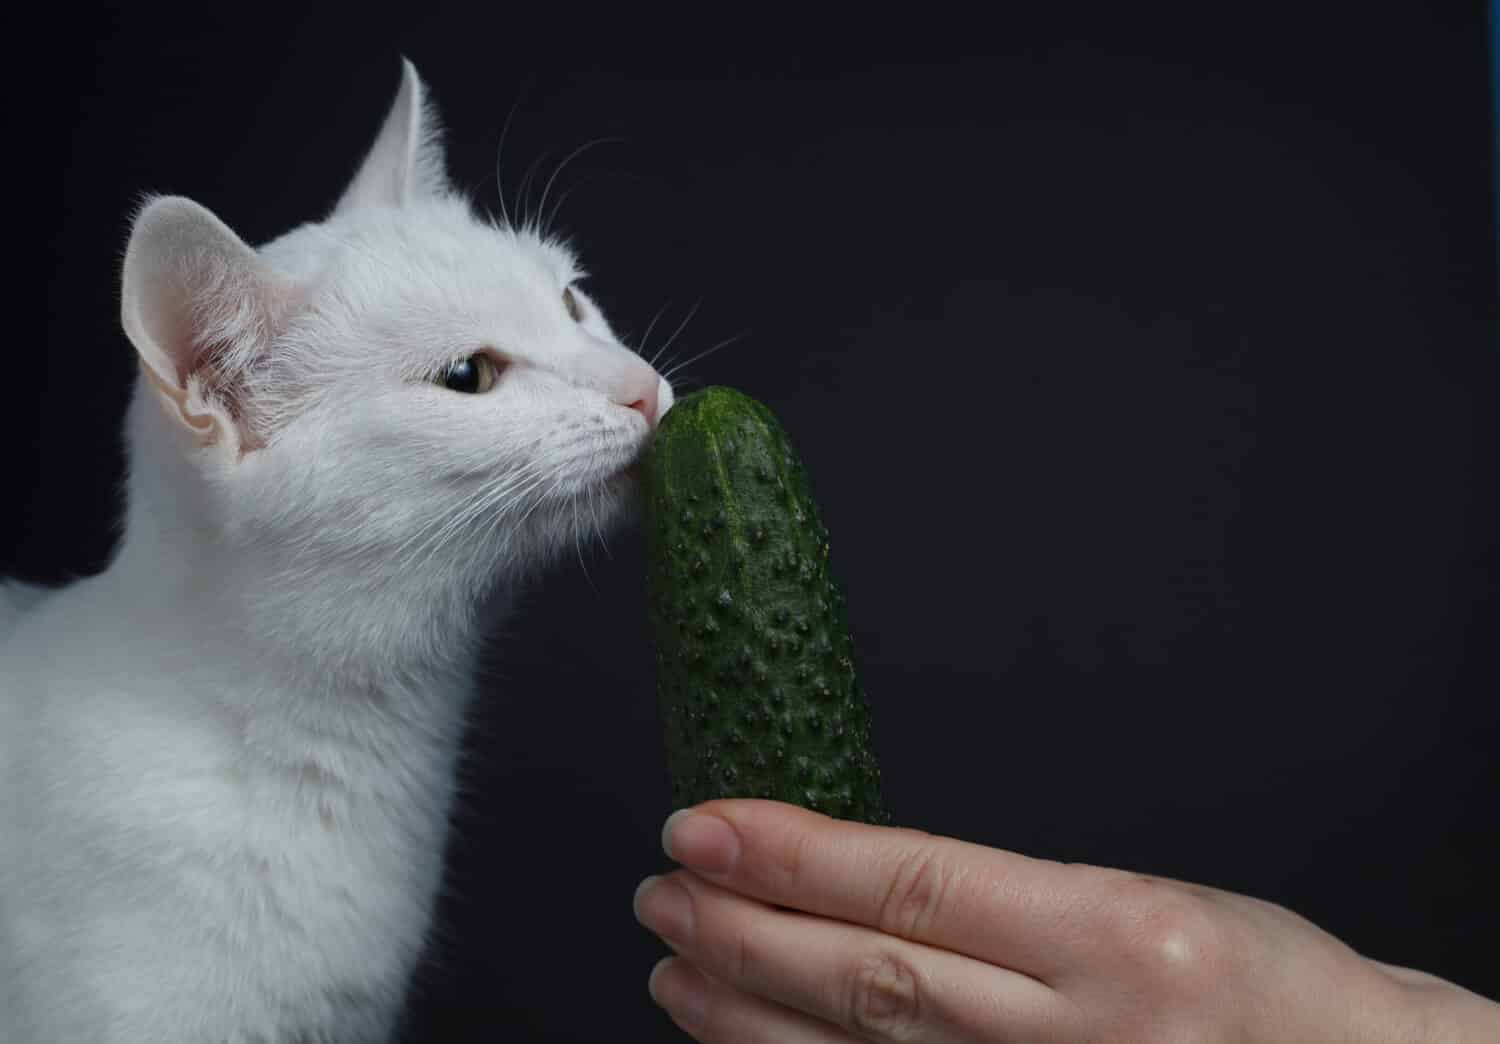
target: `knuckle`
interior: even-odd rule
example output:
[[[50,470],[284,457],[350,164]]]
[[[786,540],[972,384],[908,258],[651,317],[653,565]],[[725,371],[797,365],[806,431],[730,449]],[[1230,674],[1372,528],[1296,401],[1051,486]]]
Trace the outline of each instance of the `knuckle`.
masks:
[[[711,923],[706,919],[698,936],[695,953],[704,967],[721,980],[740,985],[763,981],[767,974],[768,961],[763,939],[759,938],[750,923],[736,923],[737,919],[729,919]]]
[[[738,982],[745,982],[750,976],[756,972],[758,965],[758,958],[755,954],[747,933],[742,931],[737,934],[734,947],[733,968],[734,979]]]
[[[918,974],[908,960],[887,950],[867,956],[852,964],[846,974],[842,1007],[846,1028],[865,1039],[902,1044],[919,1040],[922,1014],[922,991]]]
[[[1168,888],[1152,887],[1153,894],[1141,900],[1131,916],[1128,944],[1130,956],[1155,979],[1165,985],[1194,990],[1222,971],[1230,949],[1208,903],[1192,894]]]
[[[780,844],[774,846],[772,864],[779,879],[775,884],[784,889],[795,889],[803,881],[811,835],[805,831],[794,830],[788,832]]]
[[[928,846],[920,846],[912,849],[899,861],[882,897],[876,925],[885,933],[915,939],[928,933],[936,921],[953,877],[953,872],[941,857]]]

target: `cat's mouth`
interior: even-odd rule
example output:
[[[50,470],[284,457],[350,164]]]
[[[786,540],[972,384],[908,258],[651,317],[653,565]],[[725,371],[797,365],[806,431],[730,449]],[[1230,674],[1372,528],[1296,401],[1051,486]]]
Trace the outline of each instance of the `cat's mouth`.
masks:
[[[645,466],[646,446],[642,445],[619,467],[614,472],[612,477],[626,479],[631,482],[638,483],[644,479]]]
[[[625,458],[609,465],[598,480],[603,486],[621,488],[640,485],[645,480],[645,463],[646,447],[642,445],[635,448],[633,452],[621,455]]]
[[[643,478],[643,466],[639,457],[635,457],[602,473],[592,480],[592,488],[599,491],[619,493],[627,493],[631,488],[639,485]]]

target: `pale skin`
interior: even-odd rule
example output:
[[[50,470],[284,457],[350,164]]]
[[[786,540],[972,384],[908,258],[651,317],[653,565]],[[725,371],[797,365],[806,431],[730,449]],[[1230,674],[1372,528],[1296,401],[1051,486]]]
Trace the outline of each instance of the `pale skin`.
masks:
[[[1372,961],[1282,906],[1217,889],[1089,865],[1047,861],[913,830],[838,821],[780,802],[740,799],[710,802],[673,814],[663,831],[663,850],[684,868],[644,880],[635,895],[635,915],[676,952],[652,969],[650,994],[686,1033],[707,1044],[833,1044],[917,1042],[924,1044],[1183,1044],[1492,1042],[1500,1039],[1500,1005],[1431,975]]]

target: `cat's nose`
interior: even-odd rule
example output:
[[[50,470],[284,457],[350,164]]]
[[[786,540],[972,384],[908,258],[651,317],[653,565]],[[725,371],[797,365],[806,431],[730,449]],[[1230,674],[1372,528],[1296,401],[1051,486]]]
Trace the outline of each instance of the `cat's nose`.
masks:
[[[611,396],[612,400],[641,413],[645,419],[650,430],[655,428],[659,418],[659,409],[661,380],[654,370],[647,367],[647,373],[636,375],[631,379],[623,382]]]

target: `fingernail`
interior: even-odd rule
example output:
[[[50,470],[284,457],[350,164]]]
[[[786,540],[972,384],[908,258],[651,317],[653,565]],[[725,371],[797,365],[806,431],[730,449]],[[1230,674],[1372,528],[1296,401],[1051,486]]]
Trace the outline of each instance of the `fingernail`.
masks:
[[[666,1010],[682,1028],[690,1032],[702,1027],[706,1006],[706,984],[700,974],[683,960],[666,956],[654,966],[648,980],[648,990],[654,1002]]]
[[[637,919],[646,927],[668,941],[682,941],[690,936],[692,928],[691,900],[685,889],[676,881],[653,875],[643,880],[636,890],[633,906]]]
[[[665,853],[671,858],[692,869],[710,874],[726,875],[733,866],[739,854],[739,843],[737,835],[731,826],[719,817],[682,808],[670,815],[663,827],[662,843]]]

